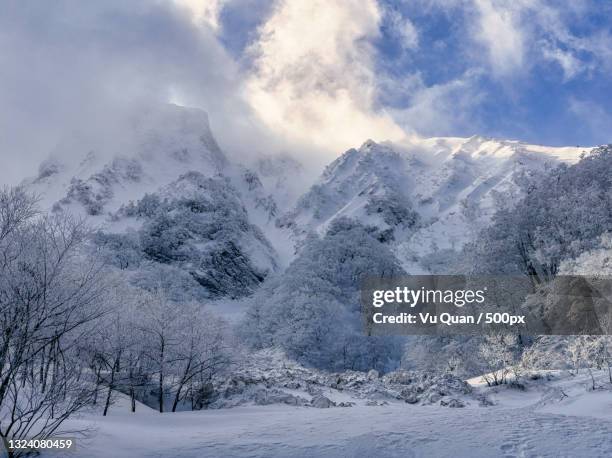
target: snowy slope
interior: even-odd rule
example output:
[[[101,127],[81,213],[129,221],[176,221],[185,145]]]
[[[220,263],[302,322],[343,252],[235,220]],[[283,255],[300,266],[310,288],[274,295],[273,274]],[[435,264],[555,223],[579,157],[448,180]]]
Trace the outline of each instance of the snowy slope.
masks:
[[[511,201],[517,198],[519,190],[517,185],[521,172],[532,173],[561,162],[576,162],[584,150],[579,148],[557,148],[528,145],[514,141],[497,140],[475,136],[470,138],[434,138],[426,139],[415,137],[400,144],[378,143],[368,140],[358,149],[349,150],[329,165],[319,179],[290,212],[279,219],[280,226],[290,229],[298,241],[310,231],[324,232],[331,221],[340,216],[347,216],[386,230],[397,256],[409,272],[425,270],[420,260],[431,254],[447,249],[457,250],[480,228],[487,224],[490,217],[501,201]]]
[[[322,409],[281,405],[239,407],[230,409],[159,414],[142,405],[138,405],[136,414],[128,413],[128,403],[121,399],[106,418],[95,412],[67,421],[66,428],[96,427],[96,435],[78,446],[75,457],[107,457],[110,450],[115,457],[265,457],[434,457],[489,457],[493,456],[556,457],[606,457],[612,455],[612,391],[608,389],[590,391],[585,388],[590,383],[586,374],[571,377],[566,373],[552,373],[549,380],[545,377],[528,385],[525,392],[507,387],[491,388],[483,387],[478,378],[470,381],[476,389],[488,393],[496,404],[486,407],[472,404],[462,408],[411,405],[403,403],[373,406],[357,405],[353,407]]]

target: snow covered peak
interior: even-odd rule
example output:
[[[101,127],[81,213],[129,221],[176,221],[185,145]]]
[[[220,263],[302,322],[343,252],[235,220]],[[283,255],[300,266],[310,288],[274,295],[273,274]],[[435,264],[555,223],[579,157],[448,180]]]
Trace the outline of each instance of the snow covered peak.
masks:
[[[171,160],[196,166],[201,165],[211,166],[217,172],[221,172],[227,164],[227,159],[219,147],[211,131],[207,114],[199,109],[168,104],[155,109],[148,110],[134,119],[133,128],[136,140],[141,146],[136,152],[140,158],[147,160]]]
[[[424,138],[415,136],[399,143],[366,141],[357,149],[350,149],[328,165],[319,179],[298,201],[295,208],[279,219],[280,226],[291,228],[299,242],[308,232],[324,233],[332,221],[340,217],[353,218],[380,230],[381,238],[393,244],[396,254],[408,271],[414,272],[414,260],[421,261],[426,255],[443,250],[458,250],[474,231],[486,224],[501,200],[517,199],[521,192],[516,181],[522,173],[533,173],[560,162],[576,162],[585,150],[580,148],[562,148],[535,146],[509,140],[499,140],[478,136],[467,138],[446,137]]]
[[[571,163],[577,162],[584,151],[589,151],[593,148],[569,147],[555,147],[529,144],[515,140],[506,140],[476,135],[468,138],[456,137],[436,137],[426,138],[413,136],[404,141],[394,144],[395,148],[407,151],[419,151],[427,155],[439,158],[450,155],[462,155],[476,158],[483,157],[506,158],[518,154],[533,154],[546,156],[551,159]]]
[[[201,110],[170,105],[162,105],[148,108],[117,120],[91,132],[75,132],[65,137],[51,152],[49,158],[40,165],[38,176],[24,181],[26,186],[41,196],[45,207],[68,207],[73,211],[93,216],[111,213],[128,201],[138,199],[145,193],[169,183],[184,173],[195,171],[211,176],[221,173],[227,167],[227,159],[219,147],[210,129],[207,114]]]

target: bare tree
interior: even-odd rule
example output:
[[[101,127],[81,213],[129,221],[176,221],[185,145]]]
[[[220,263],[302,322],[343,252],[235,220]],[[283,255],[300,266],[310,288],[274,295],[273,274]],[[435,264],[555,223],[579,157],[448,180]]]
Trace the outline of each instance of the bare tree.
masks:
[[[0,409],[0,435],[4,438],[43,438],[53,434],[65,419],[87,402],[92,392],[81,381],[79,375],[80,365],[75,362],[75,343],[85,326],[105,313],[101,301],[105,290],[103,265],[85,253],[85,248],[89,233],[84,223],[63,214],[52,216],[38,216],[36,212],[36,199],[17,188],[0,191]]]
[[[180,341],[177,330],[179,323],[180,312],[175,304],[168,299],[163,291],[159,288],[150,294],[142,308],[142,321],[140,325],[140,329],[146,339],[144,354],[150,365],[152,371],[157,375],[158,393],[158,408],[160,413],[164,413],[164,404],[166,389],[166,377],[169,375],[174,356],[173,351]]]
[[[173,386],[174,396],[172,407],[172,412],[176,411],[179,402],[185,399],[188,391],[184,389],[193,382],[194,378],[210,378],[229,364],[229,350],[225,334],[226,330],[223,322],[210,314],[203,312],[200,304],[193,304],[185,307],[184,314],[185,320],[178,331],[181,335],[178,345],[173,349],[174,353],[173,358],[176,376]]]

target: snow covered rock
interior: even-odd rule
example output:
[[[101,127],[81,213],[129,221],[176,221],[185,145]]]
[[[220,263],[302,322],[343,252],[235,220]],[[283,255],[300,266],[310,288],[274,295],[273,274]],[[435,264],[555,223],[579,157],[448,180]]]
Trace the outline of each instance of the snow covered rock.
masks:
[[[420,401],[419,400],[418,396],[413,391],[409,389],[405,389],[400,392],[400,396],[406,403],[411,404],[416,404]]]
[[[334,407],[335,405],[336,404],[326,397],[321,395],[317,396],[315,396],[311,401],[311,403],[312,407],[319,408],[327,408]]]
[[[402,402],[425,405],[436,404],[445,401],[442,405],[458,407],[458,401],[464,402],[465,398],[472,398],[472,389],[467,383],[450,374],[434,375],[426,372],[406,371],[395,371],[374,379],[372,372],[347,371],[336,373],[329,373],[300,365],[289,359],[279,350],[263,350],[249,355],[227,376],[218,378],[214,381],[216,397],[210,408],[231,407],[244,404],[274,404],[307,405],[320,408],[339,407],[348,407],[357,402],[373,405],[383,405],[389,402]]]
[[[389,390],[395,390],[398,398],[410,404],[435,404],[446,398],[453,396],[462,396],[469,395],[472,390],[469,384],[457,377],[451,374],[444,374],[438,375],[425,372],[407,371],[402,370],[392,372],[383,376],[384,387]]]
[[[447,401],[445,400],[441,400],[440,403],[441,406],[446,406],[452,408],[461,408],[465,407],[465,403],[460,400],[456,399],[451,399]]]
[[[368,406],[383,406],[388,405],[388,402],[384,401],[368,400],[365,405]]]
[[[277,389],[261,389],[255,393],[254,402],[257,405],[284,404],[296,406],[309,404],[307,399],[287,393]]]

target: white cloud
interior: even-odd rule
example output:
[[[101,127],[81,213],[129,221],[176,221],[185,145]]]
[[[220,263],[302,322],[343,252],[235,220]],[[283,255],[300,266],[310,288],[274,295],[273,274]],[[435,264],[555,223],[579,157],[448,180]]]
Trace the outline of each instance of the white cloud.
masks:
[[[428,136],[436,136],[451,135],[460,131],[465,135],[471,135],[477,133],[480,126],[472,116],[473,108],[483,101],[483,94],[479,91],[477,81],[481,72],[470,70],[460,77],[441,84],[426,86],[418,74],[414,75],[405,82],[410,94],[409,107],[394,112],[394,117],[413,134]]]
[[[600,68],[609,70],[612,66],[612,37],[608,31],[578,36],[572,32],[571,25],[580,23],[591,9],[598,6],[586,0],[577,0],[561,4],[545,0],[514,0],[510,2],[499,0],[470,0],[478,13],[479,22],[474,34],[475,38],[487,48],[490,65],[494,73],[500,76],[510,76],[524,69],[529,69],[538,62],[543,60],[557,63],[563,73],[563,78],[567,81]]]
[[[478,12],[478,27],[476,33],[476,38],[485,45],[488,51],[491,67],[494,73],[501,75],[510,74],[524,65],[525,41],[524,32],[519,24],[518,16],[515,4],[508,2],[497,2],[493,0],[474,0],[474,4]]]
[[[309,142],[335,150],[351,147],[365,138],[396,139],[403,137],[404,132],[387,113],[377,110],[375,106],[376,78],[371,40],[379,35],[381,12],[375,0],[314,0],[303,2],[281,0],[270,17],[260,29],[258,39],[250,49],[254,62],[254,74],[248,79],[246,96],[254,109],[266,125],[290,139]]]
[[[544,41],[542,44],[542,54],[544,58],[557,63],[561,68],[563,72],[564,78],[567,81],[573,78],[580,73],[588,68],[588,66],[582,63],[571,51],[567,51],[552,45],[549,43]]]
[[[228,0],[172,0],[180,6],[188,9],[191,15],[193,21],[197,24],[206,24],[211,27],[217,32],[221,27],[220,20],[220,15],[224,5]]]
[[[400,42],[403,49],[406,51],[416,50],[419,45],[419,35],[417,29],[410,19],[402,16],[400,13],[395,10],[387,9],[385,12],[385,18],[392,32]]]

